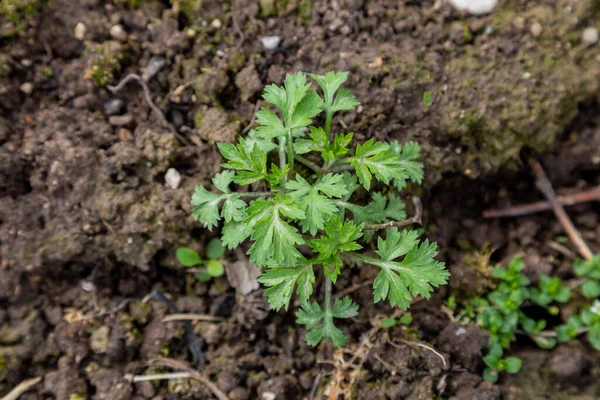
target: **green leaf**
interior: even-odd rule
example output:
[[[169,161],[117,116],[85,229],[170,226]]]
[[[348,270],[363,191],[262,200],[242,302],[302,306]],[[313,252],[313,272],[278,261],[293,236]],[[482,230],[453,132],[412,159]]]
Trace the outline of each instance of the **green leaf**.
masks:
[[[498,381],[499,377],[498,371],[494,370],[490,368],[485,368],[483,374],[483,378],[486,382],[495,383]]]
[[[189,248],[181,247],[176,250],[176,257],[179,263],[187,267],[193,267],[202,264],[203,261],[197,252]]]
[[[271,163],[271,172],[267,175],[266,179],[270,184],[274,188],[280,187],[282,185],[289,170],[289,164],[286,164],[282,171],[277,165]]]
[[[326,267],[334,267],[333,269],[325,268],[324,271],[335,284],[338,274],[340,273],[339,269],[342,265],[339,255],[343,252],[358,250],[363,247],[356,242],[362,235],[362,226],[356,226],[352,220],[344,224],[335,214],[325,224],[324,229],[326,234],[316,239],[311,240],[309,244],[318,256],[315,262]]]
[[[397,320],[393,318],[386,318],[380,322],[380,326],[385,329],[391,328],[397,324]]]
[[[302,237],[295,228],[288,224],[282,217],[286,217],[292,220],[304,219],[306,215],[303,210],[293,203],[293,199],[289,196],[278,194],[274,199],[268,200],[259,199],[252,202],[247,211],[248,216],[245,221],[251,232],[251,238],[254,242],[248,252],[250,256],[250,261],[260,267],[266,266],[270,260],[281,266],[294,266],[301,255],[295,247],[304,243]]]
[[[506,363],[506,371],[509,373],[513,374],[518,372],[521,368],[522,364],[522,360],[516,357],[508,357],[505,359]]]
[[[426,106],[430,106],[432,105],[432,101],[430,93],[427,91],[425,91],[423,95],[423,99],[424,103]]]
[[[347,338],[340,329],[336,328],[333,322],[332,318],[326,315],[323,322],[320,326],[314,328],[306,334],[306,340],[309,345],[315,346],[320,343],[321,339],[330,339],[336,348],[340,348],[344,346],[347,340]]]
[[[307,329],[311,329],[315,327],[321,320],[325,315],[325,313],[317,302],[309,303],[311,302],[302,303],[302,307],[297,311],[296,316],[296,323],[300,324],[305,325]]]
[[[306,127],[312,123],[312,119],[321,112],[321,107],[323,103],[322,99],[317,94],[315,91],[309,91],[303,98],[297,106],[293,113],[291,121],[286,125],[288,129],[294,129]]]
[[[589,279],[585,281],[581,287],[582,293],[585,297],[591,298],[595,298],[599,296],[600,296],[600,282],[594,280]]]
[[[318,128],[311,126],[309,135],[310,139],[299,139],[295,141],[294,146],[296,153],[303,154],[313,151],[320,152],[324,161],[334,160],[342,157],[347,154],[349,150],[347,147],[351,142],[353,135],[352,133],[344,134],[345,133],[336,134],[333,142],[330,142],[325,132],[322,128]]]
[[[199,281],[205,283],[210,282],[212,279],[213,278],[208,271],[204,270],[200,272],[193,275]]]
[[[214,259],[212,259],[208,261],[207,266],[207,271],[211,277],[218,277],[223,275],[224,273],[224,266],[218,261]]]
[[[255,133],[257,137],[264,139],[272,139],[281,136],[287,135],[288,130],[284,126],[282,122],[276,114],[272,111],[265,108],[263,108],[256,114],[256,122],[261,126],[255,127]]]
[[[590,329],[587,334],[587,338],[589,342],[595,350],[600,351],[600,323],[597,323],[590,327]]]
[[[257,136],[256,130],[252,129],[249,133],[246,139],[245,143],[248,149],[248,151],[252,151],[252,149],[255,145],[265,154],[270,152],[280,147],[270,139],[264,139]]]
[[[221,219],[218,206],[220,202],[224,199],[224,195],[215,194],[208,191],[203,187],[199,186],[196,186],[194,194],[192,196],[191,203],[194,207],[192,211],[193,217],[197,219],[206,227],[210,230],[217,225],[217,222]]]
[[[556,346],[557,342],[556,338],[540,336],[533,336],[532,338],[535,342],[540,348],[548,350],[552,349]]]
[[[266,161],[266,154],[262,152],[258,146],[254,145],[250,151],[244,139],[241,137],[237,146],[229,143],[218,143],[219,150],[227,162],[221,165],[225,168],[233,169],[238,171],[237,176],[233,177],[233,182],[242,185],[247,185],[266,178],[267,174]]]
[[[437,253],[437,245],[426,240],[408,251],[401,262],[395,262],[392,258],[379,260],[361,255],[354,254],[355,257],[367,263],[380,267],[381,269],[373,284],[375,303],[388,298],[391,306],[398,306],[405,310],[409,307],[413,296],[422,296],[429,299],[433,286],[445,284],[449,276],[448,271],[444,269],[444,264],[433,259]],[[404,251],[396,252],[390,250],[397,241],[398,233],[396,229],[389,229],[386,240],[378,241],[378,252],[389,257],[394,257]],[[413,237],[406,236],[406,241]]]
[[[387,229],[386,240],[380,237],[378,240],[378,247],[377,254],[384,260],[393,260],[407,254],[410,251],[419,243],[417,231],[411,230],[404,230],[399,232],[397,228]]]
[[[206,247],[205,254],[208,259],[217,260],[221,258],[224,254],[225,250],[225,248],[220,240],[216,238],[212,238]]]
[[[578,260],[574,263],[574,268],[577,275],[582,276],[587,276],[594,279],[600,279],[600,254],[595,254],[591,259],[586,261]]]
[[[341,89],[338,93],[333,103],[333,105],[330,109],[331,112],[334,112],[346,110],[350,110],[360,105],[360,102],[356,98],[350,91],[346,89]]]
[[[313,266],[307,262],[300,266],[291,268],[281,267],[269,268],[258,280],[268,288],[265,291],[265,295],[267,295],[270,307],[277,311],[283,307],[287,310],[290,302],[294,287],[298,284],[297,293],[302,303],[307,302],[312,292],[315,279]]]
[[[325,75],[321,75],[309,74],[310,77],[315,80],[322,90],[324,95],[326,105],[331,106],[334,101],[334,97],[335,93],[348,78],[348,72],[340,72],[328,71]]]
[[[413,317],[409,314],[403,314],[399,319],[399,323],[405,325],[409,325],[412,323],[413,319]]]
[[[417,141],[408,142],[403,145],[396,141],[392,141],[390,145],[392,149],[399,157],[399,163],[405,173],[405,177],[394,180],[394,186],[399,190],[406,188],[406,181],[409,179],[417,184],[421,184],[424,176],[423,169],[423,164],[415,160],[419,157],[421,148]]]
[[[224,245],[231,250],[239,246],[245,240],[250,236],[252,232],[250,228],[246,225],[242,223],[233,223],[227,223],[223,226],[221,239],[223,244]]]
[[[325,219],[335,214],[339,209],[329,197],[340,197],[347,193],[343,180],[343,176],[340,174],[333,175],[328,173],[319,183],[312,185],[298,174],[295,181],[290,181],[286,183],[285,187],[291,191],[289,194],[296,202],[299,207],[305,212],[306,217],[300,222],[304,232],[309,231],[314,236],[318,230],[324,228]],[[325,193],[325,196],[319,193]]]
[[[356,224],[362,224],[366,225],[373,224],[377,224],[387,222],[394,220],[399,221],[406,219],[405,204],[395,195],[390,193],[387,197],[379,193],[374,193],[372,196],[372,201],[369,205],[365,206],[350,205],[348,208],[353,214]],[[374,233],[373,231],[365,231],[364,235],[365,241],[370,241]]]
[[[351,298],[347,296],[343,297],[345,298],[340,299],[336,299],[333,308],[332,313],[332,317],[341,319],[350,318],[354,317],[358,315],[358,308],[359,308],[358,304],[352,302]]]
[[[387,184],[394,179],[405,180],[410,177],[401,163],[400,157],[392,150],[389,144],[381,142],[375,142],[373,138],[363,144],[359,144],[356,149],[355,156],[349,158],[352,166],[354,167],[360,183],[364,186],[366,190],[370,189],[373,174],[378,180]]]

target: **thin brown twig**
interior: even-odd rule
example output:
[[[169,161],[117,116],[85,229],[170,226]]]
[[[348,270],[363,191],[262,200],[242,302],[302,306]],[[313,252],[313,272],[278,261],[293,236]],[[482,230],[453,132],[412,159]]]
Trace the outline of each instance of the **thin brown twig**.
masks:
[[[229,400],[226,394],[221,391],[214,383],[210,381],[208,377],[195,370],[185,363],[181,361],[173,359],[167,358],[162,358],[150,361],[150,365],[164,366],[178,370],[181,370],[190,374],[190,377],[199,381],[205,385],[219,400]]]
[[[170,314],[166,316],[162,320],[162,322],[183,321],[199,321],[216,322],[220,322],[225,320],[224,318],[201,314],[183,313],[177,313],[175,314]]]
[[[400,228],[409,225],[415,224],[422,225],[422,204],[419,198],[413,195],[412,199],[415,209],[415,215],[412,217],[402,221],[393,221],[385,223],[377,224],[366,225],[362,230],[379,230],[391,228],[395,227]]]
[[[238,41],[237,46],[241,49],[245,41],[245,36],[242,30],[239,25],[239,24],[235,15],[235,7],[232,7],[231,18],[232,16],[232,26],[234,31],[238,37]]]
[[[447,364],[444,356],[431,347],[418,342],[409,341],[403,340],[401,340],[401,342],[407,345],[412,346],[418,346],[426,349],[430,351],[440,358],[442,361],[444,366],[447,366]],[[388,343],[395,347],[398,347],[398,345],[394,343],[388,338]]]
[[[149,381],[163,380],[180,379],[185,379],[192,378],[191,374],[187,372],[173,372],[175,373],[154,374],[142,375],[138,375],[126,374],[123,379],[133,383]]]
[[[564,208],[558,200],[552,185],[540,163],[532,157],[529,158],[529,163],[536,177],[536,185],[540,191],[544,194],[550,203],[557,218],[582,257],[587,260],[591,259],[594,255],[583,239],[564,210]]]
[[[19,399],[21,395],[40,382],[42,380],[41,376],[25,380],[20,383],[15,387],[7,394],[3,397],[0,400],[15,400]]]
[[[108,90],[115,94],[124,88],[130,81],[134,80],[139,83],[143,90],[144,96],[147,103],[159,120],[161,125],[172,133],[176,135],[179,140],[187,146],[191,146],[193,145],[189,140],[179,133],[177,131],[168,121],[158,106],[153,102],[149,87],[145,81],[137,74],[129,74],[115,86],[107,86]]]
[[[323,375],[322,372],[319,372],[316,376],[313,382],[313,383],[309,397],[309,399],[314,400],[315,398],[316,393],[318,389],[318,386]]]
[[[369,279],[371,280],[354,285],[339,292],[334,295],[333,296],[334,299],[338,299],[350,294],[366,286],[368,286],[372,284],[373,283],[373,279]]]
[[[242,131],[242,135],[244,135],[249,132],[253,125],[256,117],[257,112],[258,113],[261,103],[261,102],[259,99],[256,104],[254,109],[253,114],[249,123]]]
[[[549,201],[539,201],[531,203],[499,209],[492,209],[484,211],[483,216],[485,218],[497,218],[521,216],[553,209]],[[564,206],[569,206],[582,203],[596,201],[600,201],[600,187],[595,188],[568,195],[557,196],[559,203]]]

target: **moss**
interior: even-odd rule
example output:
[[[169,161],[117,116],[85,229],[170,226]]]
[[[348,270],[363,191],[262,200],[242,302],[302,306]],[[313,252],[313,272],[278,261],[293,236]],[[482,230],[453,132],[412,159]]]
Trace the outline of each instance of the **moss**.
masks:
[[[116,75],[121,69],[126,58],[126,52],[125,47],[118,42],[114,41],[109,41],[90,50],[90,61],[85,75],[86,79],[92,80],[97,86],[103,86],[114,83]]]
[[[26,36],[28,29],[32,26],[32,22],[38,14],[41,7],[49,1],[46,0],[0,0],[0,38],[7,38],[16,36],[21,37]]]
[[[77,392],[69,395],[69,400],[86,400],[87,398],[88,397],[84,394]]]
[[[190,21],[194,21],[202,17],[202,0],[171,0],[173,7],[178,9],[185,14]]]
[[[304,25],[309,25],[307,24],[311,21],[313,4],[311,0],[300,0],[298,4],[298,11],[297,13],[299,21]]]
[[[1,353],[0,356],[0,382],[3,382],[6,378],[8,371],[8,364],[4,358],[4,357]]]

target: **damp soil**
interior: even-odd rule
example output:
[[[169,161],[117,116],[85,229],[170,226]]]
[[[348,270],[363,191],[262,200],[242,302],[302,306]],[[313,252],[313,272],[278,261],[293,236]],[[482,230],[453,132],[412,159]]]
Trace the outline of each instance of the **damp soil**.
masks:
[[[489,269],[519,254],[526,259],[526,274],[534,281],[543,273],[571,279],[572,255],[547,244],[565,234],[551,212],[499,220],[482,218],[483,210],[542,200],[524,160],[533,153],[543,164],[558,193],[571,193],[600,184],[600,47],[579,43],[582,28],[599,23],[600,7],[597,1],[505,1],[489,16],[473,17],[459,13],[443,1],[339,1],[95,0],[21,0],[0,0],[0,395],[25,379],[40,376],[43,381],[23,395],[22,399],[211,399],[214,395],[196,380],[131,383],[126,376],[168,371],[147,362],[165,356],[193,363],[231,399],[355,398],[360,399],[592,399],[600,396],[600,359],[582,339],[546,352],[519,338],[513,352],[524,360],[523,372],[492,385],[481,381],[481,353],[489,338],[478,327],[453,324],[442,306],[448,295],[463,300],[490,288]],[[334,120],[335,128],[355,132],[355,138],[421,142],[426,173],[424,187],[407,189],[423,199],[426,235],[440,244],[440,256],[451,272],[450,282],[427,301],[417,301],[410,310],[413,323],[382,330],[377,322],[395,313],[385,304],[373,304],[370,283],[377,271],[367,267],[346,269],[335,287],[348,289],[361,308],[359,316],[341,325],[350,338],[347,352],[335,351],[327,342],[313,349],[303,341],[304,330],[294,323],[293,311],[270,313],[261,289],[242,295],[224,277],[203,284],[179,267],[174,256],[177,247],[188,246],[200,251],[215,233],[202,229],[190,215],[189,198],[194,186],[206,184],[222,162],[214,142],[233,142],[250,122],[263,85],[280,82],[291,71],[323,72],[334,69],[350,71],[349,86],[363,106]],[[569,214],[592,250],[600,250],[600,206],[593,203],[569,207]],[[107,89],[132,72],[146,78],[152,98],[170,125],[161,124],[134,81],[116,94]],[[173,309],[212,316],[215,321],[162,322]],[[164,183],[167,169],[175,168],[183,177],[177,190]],[[282,38],[277,49],[265,51],[260,39],[271,34]],[[227,264],[242,267],[248,263],[243,252],[227,254]],[[426,343],[443,357],[414,344]],[[430,92],[432,105],[423,103],[424,92]],[[535,23],[543,25],[541,33],[532,34]],[[170,302],[160,301],[155,293],[164,293]]]

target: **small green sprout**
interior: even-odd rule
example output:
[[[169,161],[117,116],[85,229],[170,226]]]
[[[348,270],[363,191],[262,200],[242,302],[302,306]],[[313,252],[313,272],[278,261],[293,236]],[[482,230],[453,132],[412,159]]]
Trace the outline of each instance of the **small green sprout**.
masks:
[[[487,367],[484,371],[483,376],[486,381],[494,383],[499,379],[499,372],[504,371],[513,374],[521,370],[522,362],[518,357],[509,357],[503,358],[503,351],[501,346],[497,344],[492,344],[489,348],[489,352],[483,359]]]
[[[215,238],[209,242],[206,248],[205,253],[207,260],[203,260],[197,252],[189,248],[183,247],[177,249],[176,254],[177,260],[185,267],[194,267],[202,265],[206,265],[206,269],[201,270],[194,275],[199,282],[208,282],[213,278],[222,276],[224,273],[224,267],[220,260],[224,256],[225,249],[220,240]]]
[[[411,315],[409,314],[405,314],[400,317],[396,319],[397,318],[388,318],[384,319],[380,322],[380,326],[385,329],[390,328],[397,325],[398,324],[405,325],[409,325],[412,323],[413,319]]]
[[[554,301],[561,303],[569,301],[571,294],[569,289],[563,285],[562,280],[557,277],[551,277],[547,275],[541,275],[538,288],[531,289],[531,299],[536,303],[542,306],[547,306]]]
[[[423,101],[425,105],[429,107],[430,106],[432,105],[432,101],[430,93],[431,92],[425,91],[423,95]]]
[[[272,310],[288,309],[295,293],[302,307],[296,314],[296,322],[307,327],[306,341],[314,347],[324,339],[330,339],[337,348],[343,346],[348,339],[333,321],[357,316],[358,306],[348,297],[332,301],[332,288],[346,264],[367,264],[380,269],[373,286],[374,302],[385,301],[406,311],[415,295],[429,298],[433,288],[446,283],[449,275],[443,264],[436,260],[437,244],[420,239],[420,231],[396,228],[406,217],[405,206],[393,189],[403,190],[409,181],[420,184],[423,178],[423,165],[417,161],[420,151],[418,143],[379,142],[374,139],[352,146],[353,133],[335,132],[332,124],[335,113],[355,108],[360,104],[351,92],[341,87],[348,77],[348,72],[329,72],[324,75],[308,74],[320,89],[320,95],[302,72],[286,75],[283,86],[268,85],[262,97],[269,106],[256,113],[256,128],[236,143],[219,143],[218,147],[225,161],[221,172],[211,179],[217,193],[198,185],[191,199],[193,216],[210,230],[222,223],[221,240],[230,250],[250,242],[247,252],[251,262],[265,270],[259,280],[266,288],[265,292]],[[316,277],[321,272],[325,285],[325,302],[311,301]],[[377,235],[377,257],[368,256],[360,252]],[[362,188],[363,192],[354,198],[370,198],[370,203],[358,205],[352,202],[353,194]],[[251,186],[265,191],[242,192],[232,185]],[[322,112],[325,117],[322,126],[312,123]]]

